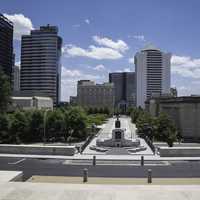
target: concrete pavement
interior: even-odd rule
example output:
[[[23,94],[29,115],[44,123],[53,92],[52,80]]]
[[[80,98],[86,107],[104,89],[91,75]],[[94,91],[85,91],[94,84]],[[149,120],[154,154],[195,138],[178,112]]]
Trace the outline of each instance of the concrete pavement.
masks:
[[[23,200],[21,199],[30,200],[42,200],[46,199],[51,200],[56,200],[60,199],[65,200],[111,200],[119,200],[123,199],[130,200],[166,200],[170,200],[174,199],[179,200],[199,200],[200,192],[200,186],[194,185],[185,186],[181,185],[171,185],[164,186],[158,185],[146,185],[148,186],[140,185],[105,185],[73,184],[68,184],[36,183],[22,183],[10,182],[8,183],[0,183],[0,200]]]

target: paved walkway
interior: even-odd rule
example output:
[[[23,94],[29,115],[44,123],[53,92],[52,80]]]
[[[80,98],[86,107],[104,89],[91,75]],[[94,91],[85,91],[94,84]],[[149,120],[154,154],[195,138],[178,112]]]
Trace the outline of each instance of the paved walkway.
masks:
[[[21,172],[4,171],[0,171],[0,200],[42,200],[46,199],[51,200],[99,200],[119,200],[123,199],[130,200],[147,200],[151,199],[156,200],[169,200],[173,199],[180,200],[199,200],[200,192],[199,179],[172,179],[153,179],[153,183],[147,185],[146,179],[140,179],[128,178],[124,179],[104,178],[91,178],[87,179],[91,182],[85,183],[81,183],[81,177],[34,177],[27,182],[8,182],[11,176],[15,175]],[[1,178],[6,175],[7,178],[3,180]],[[171,185],[164,185],[166,184],[173,184]],[[42,181],[43,183],[39,182]]]
[[[34,199],[41,200],[47,199],[50,200],[94,200],[119,200],[123,199],[130,200],[170,200],[174,199],[179,200],[199,200],[200,194],[200,186],[196,185],[187,186],[181,185],[169,185],[165,186],[157,185],[103,185],[77,184],[70,184],[36,183],[24,183],[10,182],[8,183],[0,183],[0,200],[36,200]]]

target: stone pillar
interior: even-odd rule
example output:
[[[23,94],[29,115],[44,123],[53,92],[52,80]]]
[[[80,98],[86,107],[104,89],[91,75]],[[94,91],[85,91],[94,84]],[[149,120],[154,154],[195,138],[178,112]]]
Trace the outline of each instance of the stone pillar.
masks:
[[[144,166],[144,156],[141,156],[141,166]]]
[[[86,167],[83,171],[83,180],[84,184],[86,182],[88,182],[88,169]]]
[[[93,166],[97,165],[96,164],[96,156],[94,154],[93,159]]]
[[[152,170],[150,169],[148,169],[148,177],[147,181],[149,184],[152,183]]]

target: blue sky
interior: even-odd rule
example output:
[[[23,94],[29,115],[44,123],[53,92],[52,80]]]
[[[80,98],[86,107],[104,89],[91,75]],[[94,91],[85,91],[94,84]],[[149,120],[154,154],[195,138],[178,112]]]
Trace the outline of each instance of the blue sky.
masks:
[[[98,82],[103,82],[108,80],[108,73],[114,71],[134,71],[133,56],[138,51],[146,44],[152,43],[163,51],[172,52],[171,85],[177,87],[179,95],[200,94],[200,47],[199,43],[200,31],[199,21],[200,17],[200,0],[192,0],[188,1],[184,0],[106,0],[41,0],[0,0],[0,12],[4,14],[15,23],[15,37],[14,44],[16,56],[16,62],[20,62],[20,38],[21,34],[27,34],[30,30],[46,24],[57,25],[59,28],[59,34],[63,39],[62,72],[62,100],[68,100],[69,95],[76,95],[76,81],[80,79],[92,79]]]

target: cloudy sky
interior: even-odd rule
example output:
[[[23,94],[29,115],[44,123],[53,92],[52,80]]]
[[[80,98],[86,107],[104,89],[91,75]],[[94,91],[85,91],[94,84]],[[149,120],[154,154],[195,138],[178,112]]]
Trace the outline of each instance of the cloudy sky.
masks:
[[[134,54],[147,44],[152,43],[164,51],[172,53],[171,68],[172,80],[170,85],[177,87],[179,95],[200,94],[200,28],[199,24],[200,14],[200,0],[194,0],[187,1],[181,0],[78,0],[0,0],[0,12],[14,22],[14,44],[16,56],[16,63],[20,62],[20,40],[22,34],[28,34],[30,30],[38,28],[41,25],[51,24],[59,26],[59,35],[63,38],[62,75],[62,100],[68,100],[70,95],[76,95],[76,82],[80,79],[92,79],[99,83],[108,81],[108,73],[115,71],[135,71],[133,60]]]

